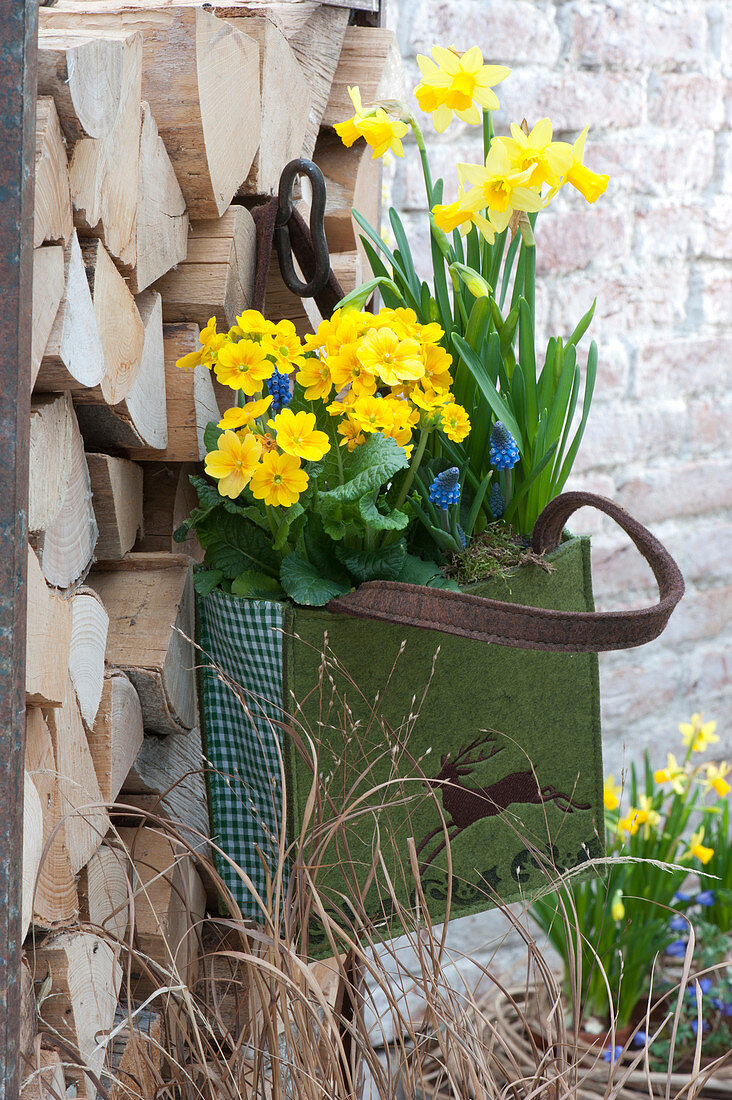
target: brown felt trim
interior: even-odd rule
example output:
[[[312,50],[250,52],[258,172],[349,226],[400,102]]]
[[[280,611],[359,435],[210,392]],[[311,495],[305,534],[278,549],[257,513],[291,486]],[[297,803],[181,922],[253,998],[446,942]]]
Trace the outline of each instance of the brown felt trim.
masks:
[[[533,549],[540,554],[557,546],[567,519],[578,508],[590,505],[610,515],[626,532],[650,565],[659,587],[660,602],[645,609],[613,612],[567,612],[526,607],[453,591],[386,581],[369,582],[328,604],[329,611],[431,629],[486,642],[522,648],[582,652],[595,652],[635,647],[654,639],[663,631],[672,612],[684,593],[684,581],[678,566],[663,545],[642,525],[614,502],[590,493],[576,492],[563,494],[550,502],[539,517],[534,531]]]

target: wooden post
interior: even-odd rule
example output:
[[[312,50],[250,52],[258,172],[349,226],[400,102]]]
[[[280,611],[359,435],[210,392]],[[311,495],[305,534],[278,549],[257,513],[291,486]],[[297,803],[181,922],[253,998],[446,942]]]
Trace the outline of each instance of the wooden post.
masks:
[[[33,239],[33,164],[35,140],[37,1],[20,0],[4,7],[0,27],[0,117],[3,121],[3,140],[0,144],[0,179],[2,183],[2,217],[0,221],[0,284],[3,294],[0,318],[0,463],[0,603],[0,728],[3,732],[0,754],[0,805],[4,806],[0,826],[0,1065],[0,1079],[9,1097],[17,1096],[20,1081],[21,953],[22,866],[19,857],[23,816],[25,671],[25,587],[27,552],[27,505]]]

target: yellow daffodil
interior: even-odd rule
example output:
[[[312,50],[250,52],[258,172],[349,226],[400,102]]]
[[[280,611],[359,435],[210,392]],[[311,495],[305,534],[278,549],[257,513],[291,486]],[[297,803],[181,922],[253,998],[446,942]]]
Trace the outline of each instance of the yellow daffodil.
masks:
[[[462,204],[460,199],[448,204],[436,204],[432,210],[436,226],[447,234],[451,233],[456,229],[467,230],[473,223],[473,212]],[[487,236],[489,243],[493,242],[494,232],[488,222],[488,230],[483,236]]]
[[[335,130],[343,143],[349,148],[359,137],[363,137],[373,150],[372,156],[375,160],[389,151],[400,157],[404,155],[401,139],[408,132],[408,125],[400,118],[391,118],[383,106],[376,105],[363,109],[359,87],[349,87],[348,92],[354,107],[354,116],[350,119],[335,125]]]
[[[714,849],[702,844],[705,833],[704,827],[702,827],[691,836],[688,851],[686,855],[700,860],[705,865],[710,862],[714,854]]]
[[[684,768],[679,765],[674,754],[667,752],[667,765],[665,769],[659,769],[654,772],[654,781],[659,784],[670,783],[674,791],[678,794],[683,794],[687,785],[687,777]]]
[[[278,446],[289,455],[316,462],[330,450],[331,445],[327,434],[316,429],[316,414],[302,411],[295,413],[290,408],[283,408],[268,425],[274,429]]]
[[[619,889],[614,893],[611,905],[611,916],[613,921],[617,923],[623,920],[625,916],[625,909],[622,898],[623,898],[622,891]]]
[[[349,452],[353,452],[357,447],[365,442],[366,438],[358,424],[348,419],[343,419],[337,428],[337,432],[344,437],[340,441],[340,446],[346,446]]]
[[[362,135],[360,124],[363,118],[363,111],[360,90],[357,86],[347,88],[348,93],[354,107],[354,115],[349,119],[334,125],[335,132],[346,147],[351,147]]]
[[[639,795],[639,806],[640,812],[644,815],[643,826],[643,835],[646,840],[650,837],[651,829],[656,829],[661,820],[661,815],[653,808],[653,798],[646,795]]]
[[[291,507],[297,501],[308,485],[308,475],[301,467],[300,459],[290,455],[272,451],[263,454],[260,464],[256,468],[251,478],[250,489],[255,498],[262,500],[269,506]]]
[[[362,366],[373,375],[377,375],[387,386],[396,385],[407,380],[416,380],[424,375],[425,369],[420,356],[420,348],[418,342],[413,339],[400,340],[397,334],[391,328],[371,329],[362,340],[356,356]]]
[[[328,362],[332,377],[340,398],[340,392],[345,386],[351,385],[352,398],[345,404],[352,404],[356,397],[370,395],[376,392],[377,385],[373,374],[363,365],[358,356],[359,344],[356,342],[343,346],[338,354],[329,356]]]
[[[261,444],[256,436],[250,434],[241,439],[232,430],[226,430],[219,438],[216,450],[208,453],[205,460],[205,472],[218,481],[218,490],[221,495],[235,500],[249,483],[261,454]]]
[[[333,388],[333,381],[328,363],[325,359],[318,356],[311,356],[305,360],[296,375],[297,382],[304,387],[304,399],[309,400],[327,400]]]
[[[249,425],[266,411],[272,403],[272,396],[267,396],[255,401],[246,402],[242,407],[234,407],[227,410],[218,424],[220,428],[235,430]]]
[[[634,836],[638,831],[641,825],[645,824],[648,818],[647,812],[639,808],[630,807],[627,816],[618,820],[618,832],[627,832],[630,836]]]
[[[716,721],[703,722],[703,712],[693,714],[689,723],[682,723],[678,725],[685,746],[696,752],[704,752],[710,744],[718,743],[719,738],[715,733]]]
[[[544,183],[556,188],[569,171],[573,163],[574,156],[572,147],[565,142],[556,142],[552,140],[553,132],[551,121],[546,117],[537,122],[528,134],[516,123],[511,124],[511,137],[499,137],[495,140],[505,148],[513,167],[520,172],[531,169],[527,182],[528,187],[541,187]]]
[[[729,763],[723,762],[718,766],[709,762],[706,766],[706,778],[704,781],[705,792],[714,789],[718,797],[723,798],[730,792],[730,784],[726,781],[725,776],[730,774],[731,769]]]
[[[609,176],[605,174],[599,174],[592,171],[583,164],[584,148],[589,127],[586,126],[571,148],[572,154],[572,162],[563,179],[563,183],[568,183],[581,193],[588,202],[594,203],[606,189],[609,181]]]
[[[273,332],[263,337],[262,344],[267,353],[274,356],[277,370],[281,373],[290,373],[297,367],[305,365],[304,348],[298,336],[293,322],[286,319],[281,321],[275,326]]]
[[[274,372],[274,365],[267,357],[265,351],[260,344],[245,339],[235,343],[227,343],[218,353],[214,369],[218,381],[235,389],[241,389],[246,395],[251,396],[261,391],[263,381],[272,376]]]
[[[613,811],[618,808],[621,794],[621,785],[615,785],[613,775],[608,775],[604,784],[604,805],[606,810]]]
[[[472,186],[461,200],[461,204],[474,215],[483,208],[488,209],[488,217],[494,229],[499,232],[506,228],[515,209],[534,213],[542,208],[542,201],[539,191],[532,188],[530,182],[534,169],[533,165],[519,171],[512,163],[507,148],[497,139],[493,139],[484,165],[458,164],[458,172],[461,183],[469,182]]]
[[[481,121],[481,109],[496,110],[500,104],[492,88],[506,78],[511,71],[504,66],[484,65],[481,50],[476,46],[463,53],[435,45],[432,49],[432,59],[423,55],[418,55],[417,59],[422,79],[415,89],[415,95],[422,111],[431,113],[435,129],[442,133],[452,121],[453,110],[463,122],[478,125]]]
[[[461,442],[469,434],[471,426],[469,418],[464,408],[457,404],[451,403],[442,407],[441,412],[442,429],[447,437],[454,442]]]

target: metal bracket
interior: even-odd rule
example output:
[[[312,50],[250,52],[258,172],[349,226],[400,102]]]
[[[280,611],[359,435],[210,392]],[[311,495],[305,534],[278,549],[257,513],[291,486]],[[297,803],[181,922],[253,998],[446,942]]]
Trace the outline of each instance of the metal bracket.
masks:
[[[275,222],[274,241],[284,282],[290,291],[301,297],[315,297],[326,287],[330,273],[330,260],[324,225],[326,198],[325,180],[319,168],[310,160],[299,158],[288,163],[282,172],[279,183],[278,196],[279,206]],[[295,272],[289,222],[293,215],[292,193],[295,180],[300,175],[308,176],[312,187],[312,201],[310,219],[310,232],[314,257],[314,273],[308,282],[303,282]]]

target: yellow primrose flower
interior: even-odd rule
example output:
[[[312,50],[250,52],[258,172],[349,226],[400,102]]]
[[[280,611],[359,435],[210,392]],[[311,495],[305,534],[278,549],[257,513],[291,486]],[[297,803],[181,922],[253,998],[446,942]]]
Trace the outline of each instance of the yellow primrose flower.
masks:
[[[290,408],[284,408],[268,424],[276,433],[277,445],[286,453],[306,460],[317,461],[332,448],[327,433],[315,429],[316,421],[315,414],[303,411],[295,413]]]
[[[604,805],[606,810],[613,811],[618,808],[621,794],[621,785],[615,785],[613,775],[608,775],[604,784]]]
[[[203,355],[204,353],[202,349],[197,351],[191,352],[176,360],[176,367],[185,371],[192,369],[202,364]]]
[[[274,332],[276,327],[274,323],[268,320],[257,310],[250,309],[245,311],[236,317],[236,327],[241,335],[251,338],[256,338],[268,335]]]
[[[689,723],[679,723],[679,729],[682,735],[683,743],[687,748],[691,747],[692,751],[704,752],[710,744],[718,743],[719,738],[715,733],[716,721],[703,722],[703,712],[693,714]]]
[[[723,798],[730,792],[730,784],[726,781],[725,776],[729,774],[731,770],[729,763],[723,762],[718,766],[712,763],[706,764],[706,778],[704,782],[705,791],[707,792],[714,789],[718,797]]]
[[[388,403],[384,398],[377,396],[362,396],[357,399],[349,412],[349,418],[365,432],[372,433],[382,431],[393,424],[393,413]]]
[[[308,475],[301,467],[300,458],[274,451],[263,453],[260,464],[256,467],[250,482],[250,489],[255,498],[263,500],[267,506],[291,507],[308,486]]]
[[[235,500],[250,481],[260,456],[262,448],[256,436],[250,434],[241,439],[232,430],[226,430],[219,438],[216,450],[208,453],[205,460],[205,472],[218,480],[218,490],[221,495]]]
[[[262,344],[267,353],[275,356],[277,370],[281,373],[289,373],[297,367],[305,365],[304,350],[303,345],[297,334],[295,326],[292,321],[285,319],[277,324],[271,334],[267,334],[263,337]]]
[[[328,362],[333,381],[340,395],[340,390],[349,384],[352,388],[353,398],[348,404],[352,404],[356,397],[374,394],[377,388],[374,376],[362,363],[358,355],[359,344],[355,342],[342,347],[338,354],[329,356]]]
[[[634,836],[638,831],[641,825],[647,821],[648,815],[646,811],[639,808],[630,807],[627,816],[618,820],[618,832],[627,832],[630,836]]]
[[[390,328],[370,329],[363,339],[357,353],[357,357],[362,366],[373,375],[377,375],[387,386],[395,385],[407,380],[416,380],[424,375],[425,369],[420,357],[420,347],[415,339],[400,340],[397,334]]]
[[[365,442],[366,437],[361,430],[359,425],[349,419],[344,419],[337,427],[337,432],[344,437],[340,442],[340,446],[347,446],[348,452],[353,452],[357,447]]]
[[[481,120],[481,109],[496,110],[500,103],[491,88],[506,78],[511,71],[504,66],[484,65],[481,50],[476,46],[461,55],[457,51],[434,45],[431,52],[434,59],[418,54],[417,59],[422,79],[415,89],[415,95],[421,109],[431,114],[436,132],[443,132],[452,121],[453,110],[461,120],[469,124],[479,124]]]
[[[448,390],[453,380],[449,370],[452,363],[452,356],[440,345],[436,343],[427,343],[422,346],[422,359],[425,369],[425,374],[422,384],[428,385],[437,390]]]
[[[326,400],[329,396],[333,387],[333,382],[328,362],[316,355],[306,359],[296,375],[296,379],[304,388],[304,397],[308,400]]]
[[[272,402],[272,396],[267,396],[255,401],[246,402],[243,406],[228,409],[218,423],[219,427],[226,429],[235,430],[249,425],[256,419],[265,412]]]
[[[199,342],[202,346],[201,350],[189,353],[176,361],[176,366],[184,370],[188,370],[200,365],[205,365],[210,369],[213,364],[216,353],[227,341],[226,334],[216,332],[216,317],[211,317],[199,335]]]
[[[541,187],[544,183],[556,188],[569,171],[574,159],[573,149],[565,142],[552,142],[553,130],[551,121],[546,117],[537,122],[528,134],[516,123],[511,124],[511,137],[499,137],[494,139],[506,149],[513,167],[520,172],[531,169],[527,182],[528,187]]]
[[[416,313],[411,308],[403,307],[393,308],[382,308],[374,318],[369,328],[377,329],[388,327],[402,340],[409,338],[418,339],[422,327],[417,321]]]
[[[683,794],[687,785],[687,777],[683,767],[679,766],[674,754],[667,752],[667,765],[665,769],[659,769],[654,772],[654,781],[660,785],[667,782],[671,783],[672,789],[678,794]]]
[[[241,389],[246,395],[251,396],[261,391],[263,381],[271,377],[274,372],[274,364],[267,358],[266,353],[260,344],[245,339],[235,343],[228,343],[219,351],[214,369],[218,381],[235,389]]]
[[[340,416],[348,413],[355,403],[358,396],[353,387],[349,384],[341,389],[336,397],[326,408],[331,417]]]
[[[702,827],[691,836],[687,856],[691,856],[700,860],[705,865],[711,860],[714,854],[714,849],[702,844],[704,837],[705,831],[704,827]]]
[[[464,408],[457,404],[451,403],[441,408],[442,429],[449,439],[455,442],[461,442],[469,434],[471,426],[469,418]]]
[[[605,192],[610,178],[607,174],[599,174],[592,171],[583,164],[584,148],[589,126],[586,126],[571,148],[572,154],[572,162],[562,182],[569,184],[579,191],[588,202],[594,203],[601,194]]]
[[[426,378],[409,392],[409,399],[417,406],[426,412],[431,413],[443,406],[449,405],[452,401],[452,395],[448,392],[435,389],[427,384]]]
[[[611,905],[611,916],[613,921],[617,923],[623,920],[625,916],[625,908],[622,899],[622,891],[619,889],[614,893]]]

